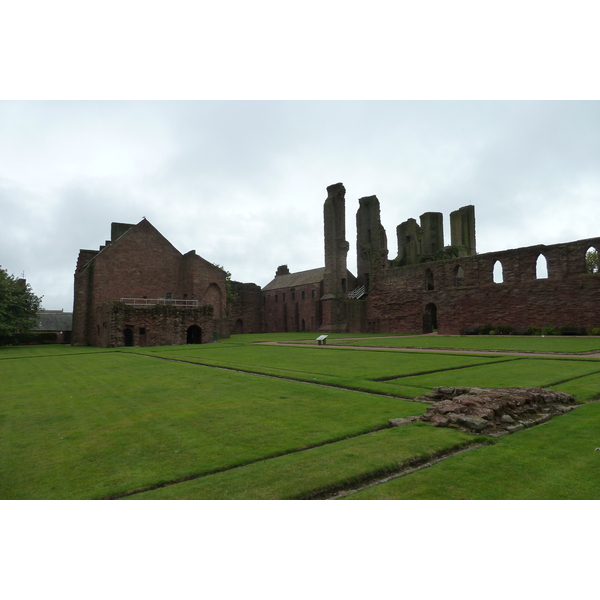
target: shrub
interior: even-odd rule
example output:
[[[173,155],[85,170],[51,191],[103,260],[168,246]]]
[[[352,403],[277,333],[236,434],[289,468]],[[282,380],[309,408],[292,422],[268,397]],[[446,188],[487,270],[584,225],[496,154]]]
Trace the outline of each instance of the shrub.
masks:
[[[600,328],[592,328],[589,333],[591,335],[596,336],[600,336]]]
[[[580,327],[572,325],[565,325],[560,328],[560,335],[573,335],[582,336],[587,334],[585,327]]]
[[[542,329],[542,335],[558,335],[558,328],[553,326],[547,326]]]
[[[496,333],[499,335],[509,335],[513,332],[512,327],[504,325],[498,325],[496,328]]]

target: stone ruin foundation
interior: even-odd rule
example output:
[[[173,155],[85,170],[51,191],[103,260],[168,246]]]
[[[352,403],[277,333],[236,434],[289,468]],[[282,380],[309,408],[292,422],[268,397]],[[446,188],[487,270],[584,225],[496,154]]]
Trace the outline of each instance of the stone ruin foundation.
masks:
[[[424,421],[438,427],[454,427],[470,433],[476,433],[496,437],[511,433],[549,421],[553,416],[563,414],[575,408],[574,396],[561,392],[538,388],[501,388],[497,389],[473,387],[435,387],[433,391],[414,399],[423,402],[434,402],[422,416],[402,419],[390,419],[390,425],[401,426],[416,421]]]

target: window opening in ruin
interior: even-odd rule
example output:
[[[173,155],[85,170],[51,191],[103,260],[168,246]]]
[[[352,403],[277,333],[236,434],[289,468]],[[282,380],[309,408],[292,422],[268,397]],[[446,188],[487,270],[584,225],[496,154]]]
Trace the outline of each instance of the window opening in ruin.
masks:
[[[599,272],[599,260],[597,248],[591,247],[586,251],[585,258],[585,272],[589,274],[595,274]]]
[[[454,285],[457,286],[463,286],[464,284],[464,272],[463,268],[459,265],[457,266],[456,266],[453,273],[454,277]]]
[[[344,278],[342,278],[341,283],[342,287],[342,291],[344,294],[347,290],[346,289],[346,279]]]
[[[425,307],[423,317],[423,334],[436,332],[438,328],[437,310],[437,306],[432,303],[428,303]]]
[[[292,292],[291,298],[293,302],[295,299],[295,292]]]
[[[311,292],[311,297],[314,299],[316,296],[316,292],[317,291],[313,290]]]
[[[127,328],[123,331],[124,341],[124,346],[129,347],[133,346],[133,332],[131,328]]]
[[[305,300],[305,291],[302,291],[301,294],[301,299],[304,300]]]
[[[548,278],[548,272],[547,261],[546,257],[542,254],[537,257],[536,266],[536,279],[543,279]]]
[[[502,263],[498,260],[494,263],[493,270],[493,282],[496,283],[503,283],[503,268]]]
[[[432,271],[428,268],[426,271],[426,290],[431,291],[435,290],[434,289],[434,279]]]
[[[282,294],[282,302],[284,302],[285,304],[286,298],[286,294],[284,294],[286,293]]]
[[[305,331],[305,321],[306,320],[302,319],[301,324],[301,331]]]
[[[171,300],[172,298],[172,292],[167,292],[165,296],[166,301],[167,300]]]
[[[141,335],[145,335],[146,333],[146,329],[144,327],[140,327],[139,330],[139,334]]]
[[[277,304],[278,300],[278,295],[276,294],[274,298],[275,298],[275,301]]]
[[[187,330],[187,344],[201,344],[201,338],[202,332],[201,328],[197,325],[191,325]]]
[[[238,334],[243,334],[243,323],[242,319],[238,319],[235,324],[235,333]]]

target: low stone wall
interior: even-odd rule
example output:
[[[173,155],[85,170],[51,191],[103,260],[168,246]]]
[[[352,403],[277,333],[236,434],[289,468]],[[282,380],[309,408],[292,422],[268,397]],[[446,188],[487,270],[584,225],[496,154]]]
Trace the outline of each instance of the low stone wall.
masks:
[[[390,424],[398,426],[417,420],[426,422],[439,427],[454,427],[473,433],[480,433],[494,437],[515,432],[548,421],[555,415],[563,414],[575,408],[574,396],[561,392],[538,388],[502,388],[496,389],[472,387],[436,387],[432,392],[416,398],[416,401],[434,402],[423,416],[406,419],[391,419]]]

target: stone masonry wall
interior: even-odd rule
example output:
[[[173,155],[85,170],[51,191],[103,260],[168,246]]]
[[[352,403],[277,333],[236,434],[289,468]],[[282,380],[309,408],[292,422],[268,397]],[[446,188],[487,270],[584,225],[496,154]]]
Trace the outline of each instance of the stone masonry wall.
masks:
[[[226,318],[226,275],[223,270],[209,263],[192,251],[184,256],[145,219],[97,252],[81,250],[75,275],[75,287],[73,337],[73,345],[96,345],[101,337],[104,344],[110,344],[99,331],[108,328],[106,315],[101,313],[101,308],[105,303],[116,301],[122,298],[133,298],[164,299],[169,293],[172,299],[198,300],[199,305],[209,304],[213,306],[215,320],[219,321]],[[229,336],[229,326],[218,326],[220,338]]]
[[[442,334],[459,334],[462,329],[486,324],[510,326],[516,328],[572,325],[587,328],[600,327],[600,313],[596,310],[600,295],[600,274],[587,274],[585,268],[585,253],[591,247],[600,247],[600,237],[570,243],[547,246],[543,245],[387,269],[382,273],[367,300],[367,322],[376,323],[380,332],[423,333],[423,316],[428,305],[434,305],[437,310],[438,331]],[[541,254],[547,259],[548,278],[536,279],[536,261]],[[500,261],[503,268],[503,283],[493,283],[493,273],[495,261]],[[427,269],[432,273],[433,289],[428,290]],[[457,278],[459,266],[462,278]]]
[[[272,290],[264,294],[264,324],[269,332],[304,331],[317,331],[322,320],[320,299],[323,292],[323,282],[300,285],[290,288],[283,288],[276,290]]]
[[[259,285],[252,283],[231,282],[231,292],[236,295],[236,300],[228,304],[228,315],[230,323],[230,334],[255,333],[261,333],[263,330],[262,315],[262,291]]]
[[[200,343],[208,343],[220,337],[219,333],[224,323],[212,318],[212,307],[186,308],[170,306],[160,306],[141,308],[116,302],[104,304],[99,312],[102,316],[102,326],[99,327],[100,335],[97,345],[101,347],[121,347],[125,345],[124,331],[130,328],[132,335],[132,346],[178,345],[187,343],[187,333],[189,328],[194,325],[199,327],[201,331]],[[230,335],[227,328],[226,336]]]

